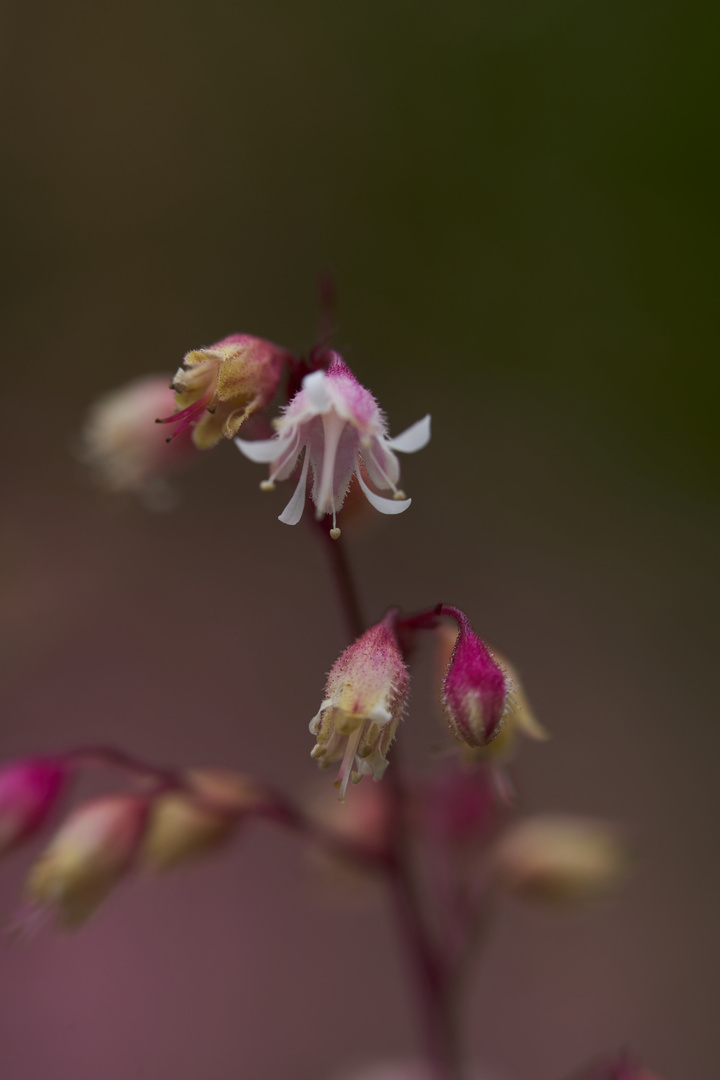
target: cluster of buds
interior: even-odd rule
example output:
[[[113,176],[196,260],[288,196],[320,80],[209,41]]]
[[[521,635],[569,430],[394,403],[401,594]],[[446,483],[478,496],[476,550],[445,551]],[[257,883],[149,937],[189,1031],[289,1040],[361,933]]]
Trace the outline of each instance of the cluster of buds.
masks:
[[[199,770],[179,774],[169,782],[166,774],[154,790],[128,791],[100,796],[77,805],[65,818],[29,872],[26,892],[31,911],[53,913],[59,926],[70,929],[83,923],[118,883],[133,870],[166,871],[213,851],[232,837],[242,821],[251,815],[271,811],[274,798],[266,787],[248,776],[225,771]],[[37,758],[11,763],[0,771],[0,854],[8,853],[38,835],[56,810],[70,776],[79,768],[87,753],[55,758]],[[139,772],[157,772],[138,763]]]
[[[539,739],[546,734],[531,713],[517,675],[498,662],[482,639],[474,632],[466,614],[457,608],[443,604],[407,618],[392,609],[381,622],[371,627],[341,654],[329,673],[323,702],[309,726],[316,739],[312,755],[324,769],[337,760],[342,762],[338,782],[343,798],[349,778],[356,782],[369,774],[380,780],[387,765],[387,753],[406,705],[409,687],[408,658],[419,630],[437,632],[441,654],[446,650],[448,638],[442,617],[452,618],[458,627],[442,683],[442,707],[448,727],[468,756],[487,748],[507,724],[512,731],[522,730]]]

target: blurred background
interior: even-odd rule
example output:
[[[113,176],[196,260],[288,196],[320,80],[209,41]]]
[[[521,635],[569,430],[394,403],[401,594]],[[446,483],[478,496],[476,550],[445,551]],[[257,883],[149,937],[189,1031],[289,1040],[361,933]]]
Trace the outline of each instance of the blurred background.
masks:
[[[716,687],[718,580],[717,313],[716,8],[690,1],[506,0],[292,2],[7,0],[0,12],[2,131],[4,458],[1,570],[3,757],[106,741],[162,762],[239,766],[303,792],[315,779],[306,724],[318,707],[324,676],[346,638],[313,537],[276,522],[287,492],[261,496],[258,470],[224,443],[181,480],[182,505],[162,516],[95,491],[74,455],[84,414],[94,397],[145,371],[173,373],[185,351],[242,330],[303,350],[315,340],[317,274],[333,272],[340,288],[337,346],[387,410],[394,434],[431,410],[435,440],[403,467],[411,510],[344,536],[373,619],[389,604],[461,603],[481,633],[515,661],[552,742],[523,749],[516,771],[525,809],[586,812],[625,823],[643,856],[626,892],[588,915],[557,919],[509,906],[501,917],[468,1006],[471,1051],[494,1080],[557,1080],[595,1054],[629,1043],[664,1079],[717,1077],[718,817]],[[415,1028],[389,918],[382,907],[320,903],[294,844],[260,828],[223,857],[160,882],[128,884],[79,935],[0,945],[0,1070],[4,1080],[198,1080],[326,1080],[368,1059],[414,1054]],[[441,735],[421,689],[401,738],[418,762]],[[1,868],[0,911],[16,907],[28,861],[23,854]]]

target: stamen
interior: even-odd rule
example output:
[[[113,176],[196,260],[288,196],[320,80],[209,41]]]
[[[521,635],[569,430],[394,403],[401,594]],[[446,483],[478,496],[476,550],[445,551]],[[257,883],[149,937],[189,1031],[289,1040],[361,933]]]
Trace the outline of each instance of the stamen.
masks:
[[[364,725],[360,724],[352,734],[348,737],[341,765],[335,785],[340,788],[339,801],[344,803],[347,786],[351,778],[352,768],[354,762],[356,751],[362,735]]]
[[[341,533],[341,529],[335,527],[330,530],[330,534],[331,539],[336,540],[340,539]]]
[[[266,492],[270,492],[275,490],[276,486],[274,480],[270,479],[266,479],[261,482],[259,486],[261,491]]]
[[[392,498],[395,500],[405,500],[407,497],[403,490],[395,489]]]

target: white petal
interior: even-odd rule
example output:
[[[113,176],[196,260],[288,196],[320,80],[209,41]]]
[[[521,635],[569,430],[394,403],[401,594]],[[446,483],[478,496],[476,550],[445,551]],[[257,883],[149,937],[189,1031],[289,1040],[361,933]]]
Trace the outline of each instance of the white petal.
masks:
[[[331,405],[327,387],[327,377],[324,371],[320,370],[311,373],[304,377],[302,381],[302,387],[306,394],[309,404],[316,413],[323,413],[328,411]]]
[[[380,512],[389,515],[393,515],[401,513],[409,507],[411,503],[411,499],[398,500],[394,499],[390,499],[380,496],[371,490],[364,480],[359,469],[356,473],[359,483],[365,495],[372,506]]]
[[[310,456],[308,450],[306,449],[302,471],[296,488],[294,494],[281,515],[279,515],[279,520],[286,524],[293,525],[298,523],[302,516],[305,504],[308,471],[310,460]]]
[[[429,443],[431,436],[431,418],[430,413],[396,437],[387,440],[386,444],[394,450],[406,453],[415,452],[423,448]]]
[[[280,456],[287,445],[287,441],[274,437],[270,439],[251,441],[236,437],[233,441],[242,454],[255,463],[269,463],[274,461]]]

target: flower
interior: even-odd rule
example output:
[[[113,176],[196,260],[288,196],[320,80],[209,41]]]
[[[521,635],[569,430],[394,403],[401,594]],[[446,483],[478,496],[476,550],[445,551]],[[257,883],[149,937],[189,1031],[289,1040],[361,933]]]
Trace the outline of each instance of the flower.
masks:
[[[442,604],[437,613],[452,617],[458,624],[459,630],[443,686],[443,705],[448,726],[457,739],[465,745],[474,748],[485,746],[498,734],[508,709],[510,685],[506,675],[485,644],[474,632],[467,616],[459,609]]]
[[[31,758],[8,763],[0,772],[0,855],[9,852],[40,830],[47,820],[61,795],[67,774],[67,767],[61,762],[51,758]]]
[[[72,928],[84,922],[110,891],[132,867],[139,850],[147,822],[148,799],[127,793],[98,798],[80,805],[68,817],[32,869],[27,884],[28,895],[35,905],[53,910],[62,926]]]
[[[223,437],[232,438],[246,419],[254,413],[267,407],[276,393],[283,369],[290,355],[278,346],[259,338],[242,334],[228,336],[210,347],[188,352],[175,376],[170,388],[175,391],[176,414],[158,419],[158,423],[178,425],[171,439],[192,424],[192,440],[199,449],[212,448]]]
[[[310,732],[317,738],[311,755],[323,769],[338,760],[341,764],[336,784],[340,789],[340,800],[344,799],[349,779],[357,782],[370,773],[379,781],[387,766],[387,754],[406,704],[409,687],[409,675],[395,631],[395,612],[390,612],[383,621],[370,628],[345,650],[333,666],[327,680],[325,697],[317,714],[310,723]]]
[[[333,518],[332,538],[340,536],[335,521],[354,475],[371,505],[384,514],[397,514],[407,509],[411,502],[397,487],[400,470],[395,451],[410,453],[423,448],[430,440],[430,417],[426,416],[394,439],[388,438],[386,421],[373,395],[361,385],[339,355],[332,352],[328,369],[315,371],[305,376],[301,389],[292,399],[276,425],[276,434],[272,439],[256,441],[234,440],[240,451],[253,462],[270,464],[270,477],[260,487],[271,491],[276,481],[288,479],[304,449],[304,459],[296,490],[279,519],[285,524],[297,524],[303,513],[309,471],[312,467],[312,496],[318,520],[329,513]],[[392,499],[380,496],[369,487],[363,475],[362,464],[375,487],[393,492]]]
[[[116,493],[130,493],[140,496],[152,509],[163,509],[171,502],[172,492],[165,479],[166,475],[181,466],[194,452],[188,433],[169,443],[155,424],[156,417],[173,407],[174,395],[168,384],[168,376],[150,375],[132,381],[98,399],[89,411],[81,434],[80,457],[93,471],[100,486]]]
[[[612,890],[627,873],[630,861],[628,847],[610,824],[578,817],[555,815],[538,815],[513,824],[498,841],[493,858],[496,879],[504,889],[527,900],[564,905],[586,902]]]

